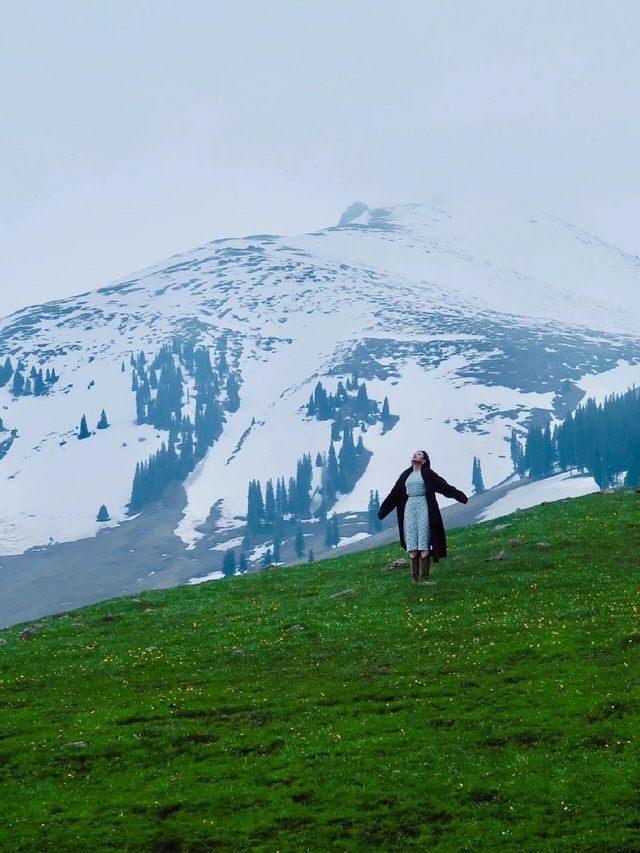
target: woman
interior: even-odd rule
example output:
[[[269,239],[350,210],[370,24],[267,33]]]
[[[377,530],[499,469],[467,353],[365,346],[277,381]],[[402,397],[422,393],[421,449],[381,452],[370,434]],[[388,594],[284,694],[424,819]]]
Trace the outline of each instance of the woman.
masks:
[[[381,504],[377,517],[382,520],[395,508],[397,512],[398,525],[401,546],[410,553],[412,581],[417,583],[419,579],[420,563],[422,567],[422,578],[424,583],[434,583],[429,580],[430,560],[432,555],[434,563],[447,554],[445,531],[440,511],[435,496],[436,492],[465,504],[469,501],[466,495],[449,484],[431,469],[429,457],[425,450],[413,453],[411,466],[402,472],[391,491]]]

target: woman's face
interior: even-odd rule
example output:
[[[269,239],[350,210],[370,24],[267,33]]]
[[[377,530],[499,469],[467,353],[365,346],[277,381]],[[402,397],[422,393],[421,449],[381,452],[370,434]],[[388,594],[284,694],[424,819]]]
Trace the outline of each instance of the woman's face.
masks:
[[[415,451],[412,457],[412,464],[415,463],[424,464],[425,460],[424,454],[420,451]]]

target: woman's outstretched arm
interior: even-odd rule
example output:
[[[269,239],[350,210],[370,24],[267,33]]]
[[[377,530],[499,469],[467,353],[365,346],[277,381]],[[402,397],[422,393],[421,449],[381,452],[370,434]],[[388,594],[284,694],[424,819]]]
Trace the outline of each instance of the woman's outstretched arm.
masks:
[[[398,497],[399,481],[397,481],[391,491],[383,501],[378,512],[378,518],[381,520],[385,518],[391,511],[397,507],[398,501]]]
[[[434,490],[448,498],[452,498],[464,504],[468,503],[468,498],[464,493],[448,483],[445,479],[441,477],[432,470],[432,479]]]

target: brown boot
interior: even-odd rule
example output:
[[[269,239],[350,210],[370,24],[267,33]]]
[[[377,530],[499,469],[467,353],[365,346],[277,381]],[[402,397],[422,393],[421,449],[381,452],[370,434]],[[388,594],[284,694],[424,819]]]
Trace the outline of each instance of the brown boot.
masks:
[[[414,556],[410,555],[411,571],[412,581],[417,584],[419,580],[419,552]]]
[[[429,554],[425,557],[420,556],[420,560],[422,571],[422,582],[426,584],[432,584],[435,582],[430,579],[430,556]]]

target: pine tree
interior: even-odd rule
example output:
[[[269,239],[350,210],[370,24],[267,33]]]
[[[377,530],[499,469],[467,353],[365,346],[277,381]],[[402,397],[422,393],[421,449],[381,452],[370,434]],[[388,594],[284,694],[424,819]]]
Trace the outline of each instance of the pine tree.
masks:
[[[263,566],[266,567],[273,564],[273,559],[271,549],[267,549],[263,559]]]
[[[110,521],[110,516],[107,509],[106,505],[102,504],[100,508],[96,518],[97,522],[106,522]]]
[[[355,405],[356,411],[364,415],[369,413],[370,407],[370,402],[368,397],[365,383],[363,382],[359,388],[356,397],[356,403]]]
[[[281,517],[285,514],[286,510],[285,505],[283,501],[283,487],[280,478],[277,478],[276,482],[275,493],[275,497],[276,513]]]
[[[324,543],[327,548],[331,548],[334,545],[333,536],[332,519],[328,518],[327,521],[326,526]]]
[[[217,367],[218,372],[222,375],[228,372],[229,369],[227,360],[226,355],[223,350],[218,356]]]
[[[328,395],[326,390],[320,381],[318,381],[314,393],[314,400],[317,418],[320,420],[327,420],[332,417],[335,409],[335,401],[332,395]]]
[[[315,403],[313,394],[311,394],[306,408],[306,413],[307,417],[313,417],[316,415],[317,411]]]
[[[553,472],[553,468],[555,460],[555,453],[551,439],[550,428],[548,424],[543,428],[536,426],[530,426],[528,430],[524,454],[523,466],[533,479],[550,476]]]
[[[23,393],[25,382],[24,378],[20,370],[16,369],[13,379],[12,390],[13,396],[18,397]]]
[[[276,502],[278,515],[282,517],[289,512],[287,486],[283,475],[277,482],[277,487],[276,494],[280,496],[276,498]]]
[[[144,504],[145,493],[144,482],[144,477],[145,463],[139,463],[136,464],[132,487],[132,492],[129,504],[129,511],[132,512],[134,511]]]
[[[193,373],[195,354],[195,346],[193,340],[185,340],[179,346],[182,363],[190,374]]]
[[[387,396],[385,396],[384,400],[381,414],[381,418],[383,422],[390,419],[390,410],[389,401]]]
[[[194,460],[193,429],[189,416],[186,416],[182,422],[179,459],[179,467],[182,478],[192,471],[195,463]]]
[[[383,522],[378,517],[378,513],[380,509],[380,502],[379,493],[376,489],[374,496],[373,510],[375,514],[374,517],[374,528],[376,532],[382,530],[383,526]]]
[[[45,386],[42,369],[40,369],[36,374],[34,379],[34,383],[33,390],[34,396],[42,396],[45,392]]]
[[[543,461],[545,476],[550,476],[554,473],[554,469],[556,458],[555,450],[551,435],[550,425],[547,423],[544,430],[543,437]]]
[[[339,464],[339,476],[338,485],[339,491],[343,494],[349,493],[355,484],[356,472],[356,456],[351,427],[345,424],[343,438],[343,442],[338,456]]]
[[[335,501],[340,479],[340,472],[333,442],[331,442],[329,447],[327,459],[326,490],[326,501],[329,506]]]
[[[265,516],[265,510],[261,486],[260,481],[256,481],[255,493],[256,501],[256,506],[258,518],[260,523],[264,522]]]
[[[274,536],[273,543],[273,554],[272,558],[274,563],[279,563],[281,560],[281,540],[279,536]]]
[[[5,361],[3,365],[0,369],[0,387],[1,387],[7,384],[13,374],[13,369],[10,357],[6,357]]]
[[[308,517],[310,509],[310,491],[312,483],[313,469],[310,454],[304,454],[302,459],[298,460],[295,483],[295,499],[296,515],[299,517]]]
[[[369,497],[367,512],[367,517],[368,531],[370,534],[374,532],[374,518],[373,514],[374,500],[374,494],[373,490],[370,490]]]
[[[268,525],[273,525],[276,515],[276,503],[272,479],[268,479],[265,489],[265,520]]]
[[[145,391],[143,386],[140,386],[136,392],[136,422],[139,426],[147,421],[147,403]]]
[[[308,552],[308,561],[309,563],[313,563],[314,561],[314,553],[312,548],[310,548]]]
[[[304,536],[301,525],[298,525],[296,530],[295,545],[295,552],[297,557],[300,558],[304,555],[305,548],[304,547]]]
[[[315,462],[316,467],[322,468],[323,464],[322,454],[318,451]]]
[[[297,487],[295,477],[290,477],[287,495],[287,501],[289,512],[296,517],[298,513],[297,498]]]
[[[265,515],[260,482],[252,479],[248,487],[247,506],[247,530],[251,533],[257,532],[260,528]]]
[[[523,452],[522,447],[518,439],[515,428],[512,427],[510,443],[510,453],[513,465],[514,471],[520,472],[523,460]]]
[[[236,566],[235,555],[233,549],[227,549],[224,554],[222,566],[222,570],[225,575],[230,575],[234,573]]]
[[[382,523],[378,518],[378,512],[380,505],[378,492],[370,491],[367,515],[368,532],[371,534],[379,531],[382,527]]]
[[[227,407],[228,411],[233,412],[237,411],[240,405],[239,392],[239,388],[238,383],[234,375],[230,374],[226,382],[227,402]]]
[[[334,512],[330,519],[328,519],[327,524],[325,538],[325,545],[328,547],[338,546],[340,538],[338,520]]]
[[[332,536],[333,544],[337,546],[339,544],[340,538],[338,519],[335,513],[334,513],[331,520],[332,532]]]
[[[172,423],[180,421],[182,414],[183,380],[175,365],[173,357],[168,347],[164,345],[152,363],[149,373],[149,379],[145,388],[145,397],[149,388],[157,387],[157,393],[153,401],[149,390],[147,399],[148,407],[147,416],[150,423],[160,429],[169,429]],[[203,408],[210,402],[210,395],[203,392],[202,399],[199,394],[198,401],[199,405],[196,414],[198,418],[204,414]],[[203,454],[213,441],[214,437],[213,433],[207,435]],[[199,429],[203,426],[199,424]]]
[[[485,490],[481,468],[481,464],[480,459],[473,456],[472,484],[476,495],[482,494]]]
[[[104,409],[102,409],[100,419],[97,425],[97,429],[103,430],[109,427],[110,425],[107,419],[106,413]]]
[[[197,401],[194,428],[196,441],[195,448],[195,454],[198,459],[203,458],[207,451],[221,435],[223,426],[223,415],[221,406],[215,395],[212,387],[205,388],[201,386]]]
[[[85,439],[89,437],[90,433],[88,430],[86,417],[83,413],[81,420],[78,435],[78,439]]]
[[[532,478],[538,478],[544,475],[544,456],[542,435],[542,431],[539,427],[531,425],[528,430],[525,444],[524,457],[524,466],[526,470]]]

